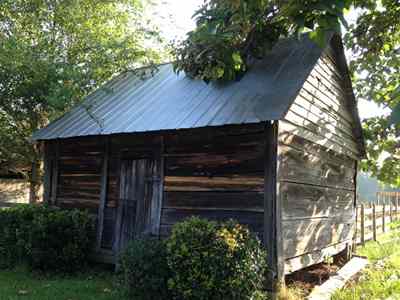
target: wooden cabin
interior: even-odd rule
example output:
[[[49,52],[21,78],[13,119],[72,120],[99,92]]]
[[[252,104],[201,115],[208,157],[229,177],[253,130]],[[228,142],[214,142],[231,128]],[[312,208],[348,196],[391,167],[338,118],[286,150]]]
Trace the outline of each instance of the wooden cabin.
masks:
[[[278,277],[321,261],[327,257],[340,252],[353,242],[355,215],[357,161],[365,154],[359,117],[340,37],[332,34],[324,49],[307,38],[284,40],[278,43],[265,59],[254,62],[248,72],[238,81],[227,83],[206,83],[188,78],[183,74],[175,74],[170,64],[161,65],[155,70],[145,68],[122,74],[92,94],[79,106],[34,134],[33,139],[43,144],[45,168],[45,201],[64,208],[85,208],[97,215],[97,253],[113,256],[131,239],[143,234],[166,237],[174,224],[191,216],[198,216],[212,220],[224,220],[232,218],[246,225],[262,239],[268,252],[270,266]]]

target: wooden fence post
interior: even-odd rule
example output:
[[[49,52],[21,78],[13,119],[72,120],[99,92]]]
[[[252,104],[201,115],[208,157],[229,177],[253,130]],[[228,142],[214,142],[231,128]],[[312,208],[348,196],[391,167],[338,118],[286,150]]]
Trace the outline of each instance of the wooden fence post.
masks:
[[[389,208],[390,223],[394,222],[393,221],[392,208],[392,201],[391,200],[393,199],[390,199]]]
[[[396,220],[400,219],[399,218],[398,212],[399,200],[400,192],[397,192],[396,195],[395,203],[396,209]]]
[[[365,243],[365,215],[364,204],[361,204],[360,222],[361,230],[360,228],[361,240],[361,244],[364,245]]]
[[[359,208],[357,204],[355,207],[355,232],[353,242],[353,247],[355,248],[357,246],[358,242],[358,230],[359,214]]]
[[[385,209],[385,204],[383,204],[382,207],[382,214],[383,212],[382,217],[382,232],[383,232],[387,231],[385,229],[385,213],[386,207]]]
[[[373,203],[372,211],[373,231],[373,240],[375,241],[377,240],[376,227],[376,205],[377,204]]]

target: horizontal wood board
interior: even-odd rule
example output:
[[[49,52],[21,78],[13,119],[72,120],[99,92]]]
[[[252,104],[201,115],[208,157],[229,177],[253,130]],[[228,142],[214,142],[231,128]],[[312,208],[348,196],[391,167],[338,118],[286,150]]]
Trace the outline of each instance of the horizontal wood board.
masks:
[[[58,141],[59,145],[57,194],[56,205],[66,208],[74,208],[87,209],[91,212],[97,214],[98,206],[100,202],[101,182],[101,175],[104,153],[104,139],[97,139],[89,137],[87,138],[78,138]]]
[[[233,218],[242,224],[248,225],[251,230],[262,236],[264,212],[264,169],[265,135],[263,128],[249,127],[246,132],[244,125],[240,131],[221,131],[217,129],[210,130],[197,134],[178,134],[165,137],[165,149],[164,156],[165,164],[164,191],[163,206],[161,216],[161,234],[168,234],[174,224],[192,216],[196,216],[212,220],[223,221]]]
[[[289,273],[321,261],[326,254],[332,255],[341,251],[353,238],[355,227],[355,211],[354,207],[356,162],[359,156],[357,139],[354,133],[354,121],[345,90],[344,77],[332,59],[325,54],[317,63],[284,120],[280,121],[279,128],[279,156],[280,166],[278,176],[279,195],[282,206],[282,227],[283,253],[285,260],[285,273]]]
[[[286,122],[282,122],[287,131],[300,136],[313,142],[332,149],[337,152],[346,154],[356,159],[359,155],[358,143],[354,133],[355,122],[346,95],[344,77],[339,70],[336,64],[324,57],[319,59],[315,67],[311,72],[294,103],[289,110],[285,118]]]
[[[263,228],[264,147],[264,124],[254,124],[242,126],[226,126],[218,128],[162,133],[165,146],[161,147],[160,134],[138,135],[113,135],[109,137],[109,149],[106,191],[106,198],[104,206],[104,227],[102,248],[110,248],[113,243],[112,233],[115,229],[115,216],[120,200],[120,174],[121,162],[132,159],[153,158],[163,160],[163,186],[161,192],[164,198],[162,203],[161,232],[166,232],[163,228],[170,227],[178,221],[190,216],[195,215],[214,220],[234,219],[247,225],[261,237]],[[58,167],[57,194],[57,205],[67,208],[76,208],[89,209],[92,214],[97,215],[100,201],[101,185],[101,174],[104,156],[105,137],[88,137],[64,139],[59,141],[60,152],[57,156]],[[154,232],[159,231],[155,227]]]

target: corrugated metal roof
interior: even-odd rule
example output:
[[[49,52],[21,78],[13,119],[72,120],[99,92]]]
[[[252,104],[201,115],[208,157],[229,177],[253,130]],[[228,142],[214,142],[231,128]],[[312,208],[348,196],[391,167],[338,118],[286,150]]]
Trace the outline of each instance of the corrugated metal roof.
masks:
[[[256,61],[240,81],[225,83],[213,83],[207,84],[202,81],[189,78],[182,73],[178,75],[174,73],[171,64],[160,65],[155,75],[142,79],[135,70],[122,74],[89,96],[86,100],[59,119],[51,123],[46,127],[34,133],[32,140],[40,140],[92,135],[106,135],[118,133],[127,133],[214,126],[233,124],[253,123],[270,120],[277,120],[283,118],[321,54],[323,50],[307,38],[295,39],[282,41],[262,60]]]

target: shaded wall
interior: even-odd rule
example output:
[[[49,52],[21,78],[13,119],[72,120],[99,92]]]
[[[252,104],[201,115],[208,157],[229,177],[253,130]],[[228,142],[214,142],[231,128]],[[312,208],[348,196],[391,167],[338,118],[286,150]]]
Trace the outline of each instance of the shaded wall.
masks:
[[[108,137],[102,136],[64,139],[46,142],[47,191],[49,201],[61,207],[88,209],[94,215],[98,217],[102,191],[102,176],[107,151],[106,197],[102,216],[103,220],[101,247],[105,249],[113,249],[115,245],[116,222],[118,210],[125,196],[121,196],[121,164],[137,159],[147,158],[155,160],[163,172],[145,180],[160,180],[162,201],[158,212],[151,212],[152,232],[161,235],[169,234],[173,224],[191,216],[197,216],[218,221],[233,219],[248,226],[262,238],[264,227],[264,159],[266,135],[264,123],[246,125],[228,126],[155,133],[113,135]]]
[[[163,154],[165,163],[164,196],[161,217],[161,234],[169,233],[172,225],[190,216],[204,217],[213,220],[219,220],[236,219],[239,223],[247,225],[262,238],[264,222],[264,165],[265,143],[266,138],[263,124],[256,126],[245,126],[239,127],[235,130],[210,129],[206,131],[179,133],[166,136],[164,140],[164,150]]]

